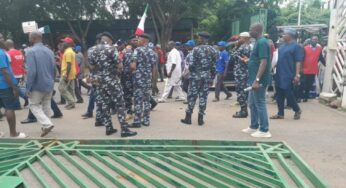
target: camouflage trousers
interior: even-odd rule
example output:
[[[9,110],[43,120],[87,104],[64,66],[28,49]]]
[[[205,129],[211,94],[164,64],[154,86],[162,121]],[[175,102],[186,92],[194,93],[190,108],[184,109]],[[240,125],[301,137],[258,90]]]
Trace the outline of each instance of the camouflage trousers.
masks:
[[[133,114],[133,97],[134,93],[133,82],[133,77],[131,73],[123,73],[121,77],[121,83],[123,88],[125,104],[127,112],[127,114]]]
[[[151,97],[151,88],[143,88],[136,86],[134,92],[134,115],[135,113],[134,119],[134,123],[136,124],[140,124],[142,119],[142,114],[143,116],[143,123],[147,125],[151,124],[150,123],[150,115],[151,105],[150,101]]]
[[[190,79],[187,98],[188,102],[188,106],[186,110],[186,112],[192,114],[198,96],[199,98],[199,114],[204,115],[205,115],[205,112],[207,104],[207,100],[209,92],[209,81],[207,80],[198,80]]]
[[[125,109],[125,103],[123,97],[123,93],[122,88],[120,84],[110,84],[112,85],[108,85],[108,87],[104,87],[100,86],[96,88],[96,106],[100,109],[96,111],[99,112],[99,119],[102,124],[105,125],[106,129],[113,128],[113,126],[111,118],[111,104],[115,104],[117,110],[118,120],[121,126],[121,128],[126,128],[127,124],[125,120],[126,116]]]
[[[237,80],[236,78],[236,86],[237,100],[241,108],[241,110],[247,110],[248,93],[249,92],[243,91],[248,87],[247,83],[247,81],[246,79],[240,80],[241,79]]]

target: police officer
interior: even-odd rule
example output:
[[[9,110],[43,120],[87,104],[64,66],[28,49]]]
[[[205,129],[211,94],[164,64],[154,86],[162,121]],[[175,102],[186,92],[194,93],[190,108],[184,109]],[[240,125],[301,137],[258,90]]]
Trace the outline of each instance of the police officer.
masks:
[[[199,45],[193,49],[192,54],[192,61],[189,66],[190,76],[190,82],[188,92],[188,106],[186,110],[186,114],[185,118],[180,121],[185,124],[191,124],[191,117],[198,95],[199,97],[199,104],[198,125],[203,125],[204,123],[203,117],[205,114],[206,107],[209,90],[209,85],[212,81],[215,74],[215,64],[217,60],[218,56],[218,51],[208,44],[208,41],[210,34],[206,32],[198,33],[198,39]]]
[[[88,56],[89,61],[91,69],[95,74],[93,82],[94,82],[96,86],[96,102],[101,108],[101,115],[100,119],[102,124],[106,126],[106,136],[113,134],[117,132],[117,130],[113,128],[110,111],[111,109],[111,103],[115,103],[117,108],[118,115],[118,119],[121,126],[121,137],[127,137],[136,135],[138,133],[132,131],[128,129],[128,126],[125,120],[125,103],[123,97],[123,93],[121,85],[120,80],[117,73],[119,68],[121,70],[123,66],[118,58],[118,52],[116,48],[112,46],[113,38],[111,34],[107,32],[103,32],[101,36],[101,44],[100,44],[89,49]]]
[[[157,72],[156,65],[157,59],[157,55],[148,45],[150,38],[149,34],[143,34],[138,36],[138,47],[134,51],[132,58],[131,69],[134,74],[134,100],[135,106],[134,110],[135,112],[134,121],[131,127],[134,128],[138,128],[142,126],[140,125],[146,126],[150,126],[150,111],[152,107],[150,103],[151,92],[152,86],[152,80],[157,78],[152,78],[153,72]],[[143,122],[142,119],[142,114],[143,116]]]
[[[236,85],[237,99],[238,102],[241,108],[239,112],[237,112],[232,116],[235,118],[246,118],[248,115],[247,105],[248,93],[243,90],[247,87],[248,73],[248,67],[247,63],[248,63],[251,52],[251,48],[249,44],[250,34],[247,32],[243,32],[239,35],[240,37],[235,48],[232,50],[231,55],[231,61],[233,62],[234,66],[234,73]]]
[[[127,120],[132,119],[133,111],[133,95],[134,91],[133,86],[133,77],[130,66],[132,62],[132,58],[134,45],[132,41],[133,37],[131,37],[125,49],[123,49],[123,59],[122,61],[124,66],[123,71],[121,75],[121,81],[124,93],[125,107],[126,105],[127,115]]]

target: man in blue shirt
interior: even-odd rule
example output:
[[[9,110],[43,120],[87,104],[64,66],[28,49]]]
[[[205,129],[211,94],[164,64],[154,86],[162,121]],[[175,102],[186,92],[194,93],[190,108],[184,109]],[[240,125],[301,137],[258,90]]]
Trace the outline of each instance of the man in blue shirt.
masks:
[[[226,100],[230,98],[232,95],[224,85],[224,79],[226,78],[227,74],[229,58],[229,54],[226,50],[226,45],[228,44],[224,41],[221,41],[217,43],[220,52],[219,53],[219,58],[216,65],[216,78],[217,80],[215,90],[215,100],[214,98],[213,102],[218,102],[220,99],[220,91],[222,90],[225,92],[226,96]]]
[[[19,138],[23,138],[28,137],[23,133],[17,132],[16,129],[16,124],[15,109],[18,109],[19,102],[18,101],[19,91],[17,87],[17,83],[11,68],[9,58],[6,53],[5,51],[5,47],[3,37],[1,37],[0,44],[0,108],[2,107],[6,109],[5,113],[9,126],[10,132],[10,136],[13,137]],[[5,134],[1,132],[0,132],[0,137],[1,137]],[[0,35],[3,36],[1,33]]]
[[[304,52],[301,46],[297,44],[295,40],[296,36],[296,31],[292,29],[288,29],[284,31],[283,39],[285,43],[279,48],[278,55],[278,62],[276,68],[275,84],[277,97],[278,113],[270,118],[273,119],[284,119],[284,106],[285,98],[287,98],[288,104],[291,106],[295,113],[294,118],[296,120],[300,119],[301,112],[300,108],[297,103],[293,90],[293,85],[298,83],[300,79],[301,62],[304,60]]]
[[[30,42],[34,44],[31,48],[27,50],[26,54],[27,72],[27,91],[29,98],[29,106],[31,111],[37,119],[42,125],[42,130],[41,137],[46,135],[54,128],[53,124],[50,119],[51,100],[54,87],[55,71],[55,63],[54,54],[52,51],[42,44],[42,34],[38,32],[33,32],[29,34],[29,38]]]

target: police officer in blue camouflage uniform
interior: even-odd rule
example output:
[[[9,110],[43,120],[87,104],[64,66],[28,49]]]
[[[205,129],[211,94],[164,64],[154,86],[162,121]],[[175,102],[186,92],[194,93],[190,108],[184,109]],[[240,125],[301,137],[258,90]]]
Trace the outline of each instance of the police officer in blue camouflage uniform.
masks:
[[[111,34],[107,32],[103,32],[101,36],[101,44],[95,46],[89,49],[88,53],[88,57],[90,65],[91,70],[95,73],[94,82],[96,86],[96,102],[101,108],[101,115],[100,119],[102,124],[106,126],[106,136],[113,134],[117,132],[117,130],[113,128],[111,117],[111,104],[113,103],[116,105],[118,114],[118,119],[121,126],[121,137],[135,136],[137,133],[132,131],[128,129],[128,125],[125,120],[125,103],[123,97],[123,92],[119,78],[117,72],[123,68],[123,66],[118,58],[118,52],[116,48],[112,46],[113,42],[113,38]]]
[[[189,66],[190,76],[190,81],[187,98],[188,102],[188,106],[186,110],[186,114],[185,118],[180,121],[185,124],[191,124],[191,116],[198,96],[199,98],[199,104],[198,125],[202,126],[204,123],[203,117],[205,113],[209,91],[209,86],[212,81],[215,74],[215,64],[217,60],[218,56],[218,51],[208,44],[208,41],[210,34],[206,32],[198,33],[199,37],[198,39],[199,45],[193,49],[192,54],[192,61]]]
[[[135,112],[134,121],[131,127],[134,128],[138,128],[142,126],[140,125],[146,126],[150,126],[150,113],[151,107],[150,101],[152,86],[152,79],[157,79],[152,77],[154,72],[157,71],[156,66],[157,59],[157,55],[148,45],[150,38],[149,34],[143,34],[138,36],[138,47],[134,50],[132,58],[131,70],[134,72],[134,101],[135,105],[134,110]],[[143,115],[143,121],[141,120]]]
[[[248,97],[248,92],[244,91],[245,88],[247,88],[248,74],[248,67],[247,63],[248,63],[251,52],[251,48],[249,44],[250,35],[248,32],[244,32],[239,35],[240,37],[237,43],[235,48],[232,50],[231,55],[231,61],[233,62],[234,66],[234,75],[236,84],[237,100],[240,106],[240,111],[235,113],[233,116],[235,118],[246,118],[248,115],[247,103]]]
[[[128,119],[131,119],[133,114],[133,95],[134,91],[133,84],[133,73],[132,75],[130,64],[131,66],[132,60],[133,50],[134,44],[131,43],[131,40],[129,40],[129,43],[123,51],[123,67],[124,65],[123,71],[121,75],[121,81],[124,93],[124,97],[126,109],[127,111]]]

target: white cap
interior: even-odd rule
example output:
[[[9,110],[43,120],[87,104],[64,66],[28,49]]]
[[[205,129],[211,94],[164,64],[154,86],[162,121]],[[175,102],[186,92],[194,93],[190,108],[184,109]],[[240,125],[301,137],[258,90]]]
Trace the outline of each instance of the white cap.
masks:
[[[242,34],[241,32],[239,36],[242,37],[250,37],[250,36],[249,32],[242,32]]]

